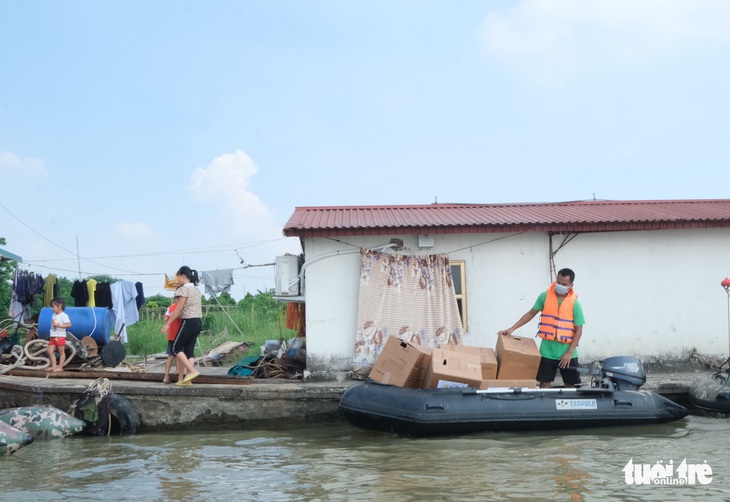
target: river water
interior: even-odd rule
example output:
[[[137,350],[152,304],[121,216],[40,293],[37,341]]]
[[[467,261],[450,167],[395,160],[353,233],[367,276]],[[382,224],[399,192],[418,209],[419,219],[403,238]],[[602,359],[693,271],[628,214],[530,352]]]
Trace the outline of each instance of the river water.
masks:
[[[550,500],[583,501],[626,500],[641,501],[704,500],[730,500],[730,420],[692,416],[671,424],[542,433],[486,433],[463,436],[419,439],[357,429],[340,420],[278,427],[228,431],[155,433],[105,438],[78,436],[63,439],[39,440],[11,456],[1,457],[0,500],[25,501],[52,500],[257,501],[421,501]],[[688,478],[687,472],[705,474]],[[625,469],[631,460],[634,469]]]

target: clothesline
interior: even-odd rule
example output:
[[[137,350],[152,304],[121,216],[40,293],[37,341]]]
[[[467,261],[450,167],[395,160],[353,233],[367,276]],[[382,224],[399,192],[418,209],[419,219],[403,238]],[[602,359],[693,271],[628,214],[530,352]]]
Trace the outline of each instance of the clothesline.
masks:
[[[145,302],[142,282],[133,283],[122,279],[112,282],[98,282],[93,279],[73,281],[70,294],[74,301],[74,307],[100,307],[109,309],[113,327],[123,342],[127,341],[126,327],[130,326],[139,320],[139,310]],[[31,316],[30,308],[35,302],[37,297],[41,297],[43,306],[48,307],[52,299],[59,295],[57,278],[53,273],[43,277],[36,273],[17,268],[13,275],[11,304],[8,311],[11,317],[21,322],[26,322]]]
[[[272,266],[276,263],[267,263],[269,264],[247,265],[238,267],[223,269],[209,270],[200,272],[200,278],[205,286],[206,294],[214,295],[220,293],[230,291],[230,287],[234,284],[232,275],[232,271],[255,267]],[[164,279],[163,288],[167,290],[172,290],[177,289],[178,285],[174,274],[163,273]]]
[[[58,272],[69,272],[76,275],[80,272],[77,270],[63,269],[56,267],[52,267],[31,262],[25,261],[18,264],[18,268],[24,268],[37,267]],[[133,272],[118,273],[112,274],[116,277],[131,276],[155,276],[164,275],[164,272],[141,272],[137,273]],[[231,270],[243,270],[249,268],[272,266],[275,266],[274,262],[269,263],[255,264],[245,264],[241,266],[232,268]],[[110,275],[108,273],[81,271],[81,276],[90,277],[96,275]]]

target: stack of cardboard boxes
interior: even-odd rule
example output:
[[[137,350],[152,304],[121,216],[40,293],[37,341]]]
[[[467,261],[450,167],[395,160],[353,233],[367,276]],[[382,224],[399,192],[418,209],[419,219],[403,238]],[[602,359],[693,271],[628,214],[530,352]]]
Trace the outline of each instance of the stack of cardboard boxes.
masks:
[[[369,375],[371,379],[381,383],[412,388],[475,387],[481,389],[493,388],[536,387],[536,376],[541,355],[533,338],[527,338],[499,336],[495,349],[452,345],[445,345],[431,350],[426,347],[405,342],[392,335],[387,340]]]

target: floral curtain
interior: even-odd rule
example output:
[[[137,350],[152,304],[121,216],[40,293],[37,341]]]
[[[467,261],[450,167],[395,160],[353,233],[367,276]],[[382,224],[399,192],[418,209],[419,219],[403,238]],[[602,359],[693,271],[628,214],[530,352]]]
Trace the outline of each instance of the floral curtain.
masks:
[[[408,256],[361,249],[360,285],[356,339],[353,358],[353,375],[364,378],[368,375],[388,336],[396,336],[403,340],[433,348],[443,344],[463,344],[462,326],[453,285],[448,255]]]

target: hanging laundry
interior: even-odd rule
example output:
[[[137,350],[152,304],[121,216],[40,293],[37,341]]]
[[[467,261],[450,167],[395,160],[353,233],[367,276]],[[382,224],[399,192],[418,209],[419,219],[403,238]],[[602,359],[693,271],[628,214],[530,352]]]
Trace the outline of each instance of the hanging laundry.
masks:
[[[89,295],[87,281],[83,280],[77,280],[73,283],[70,294],[73,299],[74,297],[74,307],[83,307],[87,306],[89,299]]]
[[[45,280],[38,274],[32,272],[15,270],[13,274],[12,279],[12,290],[17,302],[25,306],[34,304],[36,296],[44,292]]]
[[[171,280],[165,272],[164,277],[164,289],[169,290],[176,290],[180,285],[175,275],[173,273],[172,278]]]
[[[13,292],[16,297],[17,301],[22,304],[27,303],[27,299],[29,298],[31,286],[30,282],[30,278],[28,274],[24,272],[20,271],[16,271],[13,276]]]
[[[297,334],[297,337],[306,337],[306,303],[298,303],[299,321],[299,326]]]
[[[29,321],[31,317],[31,307],[35,302],[36,298],[44,292],[45,281],[41,275],[31,272],[23,270],[14,270],[12,277],[12,284],[11,301],[8,312],[9,316],[16,322],[21,322],[25,323]]]
[[[31,318],[30,304],[25,305],[19,302],[16,296],[13,292],[8,313],[15,323],[19,322],[25,323]]]
[[[205,286],[205,293],[211,295],[216,295],[221,293],[230,291],[231,287],[234,283],[232,273],[232,269],[224,269],[226,270],[202,271],[201,278]]]
[[[43,306],[49,307],[52,299],[58,296],[58,288],[57,279],[54,274],[50,274],[45,278],[44,291],[44,297]]]
[[[110,284],[106,282],[97,283],[94,295],[94,299],[96,307],[101,307],[112,308],[112,297],[110,288]]]
[[[296,330],[300,329],[299,328],[300,318],[298,304],[295,302],[288,302],[286,310],[286,329]]]
[[[136,303],[138,309],[139,309],[143,306],[146,301],[145,297],[144,296],[143,285],[141,282],[137,282],[136,281],[135,286],[137,292]]]
[[[97,283],[96,279],[91,278],[87,280],[88,298],[87,307],[96,307],[95,298],[95,294]]]
[[[110,285],[110,289],[112,298],[111,321],[115,331],[120,337],[123,343],[127,343],[127,327],[132,325],[139,320],[139,315],[136,303],[137,290],[133,282],[124,280],[120,280]]]

